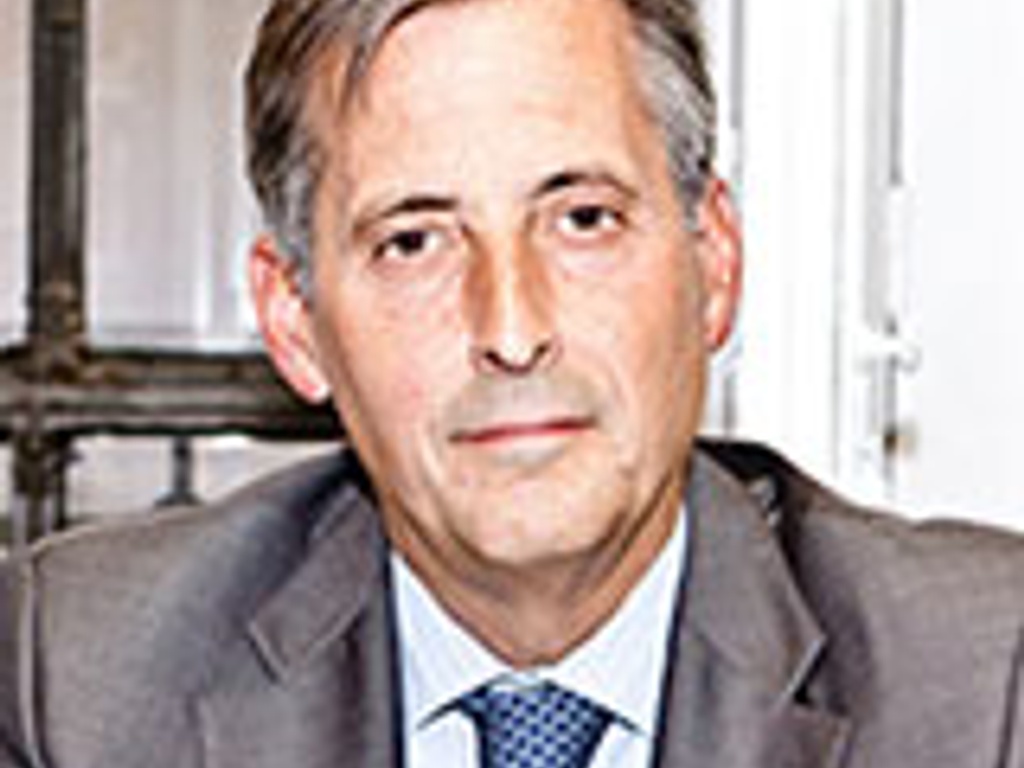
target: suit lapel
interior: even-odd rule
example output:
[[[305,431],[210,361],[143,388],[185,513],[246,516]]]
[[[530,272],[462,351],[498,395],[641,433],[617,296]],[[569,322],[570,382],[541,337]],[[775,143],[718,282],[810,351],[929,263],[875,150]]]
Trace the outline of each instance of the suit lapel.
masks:
[[[688,493],[690,547],[685,587],[681,600],[674,657],[667,677],[658,768],[688,768],[693,765],[738,768],[825,768],[839,765],[850,725],[837,716],[801,702],[800,697],[824,650],[825,638],[797,590],[764,514],[737,482],[698,452],[694,459]]]
[[[251,624],[244,649],[228,655],[232,660],[214,687],[197,705],[207,758],[205,764],[212,768],[382,768],[400,765],[398,730],[400,719],[388,593],[385,549],[371,503],[355,488],[344,495],[337,514],[329,514],[328,529],[320,535],[304,563],[262,609]]]

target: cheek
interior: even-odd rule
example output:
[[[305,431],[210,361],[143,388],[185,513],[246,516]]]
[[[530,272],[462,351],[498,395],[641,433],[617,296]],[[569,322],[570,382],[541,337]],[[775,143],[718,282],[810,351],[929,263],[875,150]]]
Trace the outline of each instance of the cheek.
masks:
[[[680,376],[695,365],[694,357],[699,357],[702,347],[703,331],[698,290],[681,271],[673,272],[663,270],[628,281],[622,281],[593,300],[597,294],[592,293],[586,326],[590,330],[580,335],[595,355],[600,357],[622,383],[629,383],[629,389],[679,388]]]
[[[616,439],[625,462],[655,467],[674,462],[699,422],[704,387],[703,336],[697,291],[680,275],[660,273],[657,277],[618,286],[613,294],[607,294],[589,323],[594,332],[581,342],[606,380],[610,408],[614,409]],[[661,458],[652,462],[652,455]]]
[[[454,357],[452,351],[454,345],[443,313],[419,313],[414,311],[366,306],[353,303],[351,312],[337,313],[330,317],[320,335],[325,341],[325,361],[329,369],[338,407],[346,421],[360,421],[361,431],[379,434],[403,435],[422,426],[436,410],[437,402],[452,385]]]

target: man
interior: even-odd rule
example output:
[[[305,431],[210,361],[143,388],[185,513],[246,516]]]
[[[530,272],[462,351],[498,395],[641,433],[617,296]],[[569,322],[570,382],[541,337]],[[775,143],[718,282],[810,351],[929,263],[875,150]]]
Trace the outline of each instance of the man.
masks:
[[[727,193],[711,171],[714,109],[695,12],[685,0],[277,0],[265,20],[249,75],[250,171],[273,232],[253,249],[250,276],[267,348],[286,380],[310,401],[333,397],[354,449],[264,482],[215,508],[78,534],[44,545],[0,578],[0,762],[5,768],[359,766],[660,766],[905,768],[1024,765],[1020,676],[1024,552],[1016,539],[959,525],[913,526],[849,507],[763,448],[696,442],[707,359],[728,335],[739,292],[740,247]]]

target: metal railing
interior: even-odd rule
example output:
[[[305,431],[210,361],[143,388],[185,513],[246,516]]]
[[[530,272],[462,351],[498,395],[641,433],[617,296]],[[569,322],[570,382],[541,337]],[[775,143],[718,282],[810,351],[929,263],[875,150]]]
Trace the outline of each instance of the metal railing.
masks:
[[[142,349],[111,351],[89,346],[85,238],[88,143],[86,105],[87,0],[33,0],[30,176],[28,325],[24,343],[0,349],[0,439],[12,448],[13,498],[7,539],[17,547],[69,524],[74,512],[68,509],[66,474],[74,441],[97,434],[171,436],[203,435],[229,432],[275,440],[309,440],[337,436],[338,426],[330,409],[309,409],[292,396],[259,353],[233,354],[174,352]]]

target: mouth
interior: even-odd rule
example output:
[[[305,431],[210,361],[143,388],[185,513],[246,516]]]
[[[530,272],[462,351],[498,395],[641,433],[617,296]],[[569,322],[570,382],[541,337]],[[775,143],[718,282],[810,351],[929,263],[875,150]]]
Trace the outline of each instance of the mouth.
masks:
[[[595,425],[593,419],[582,417],[559,417],[535,420],[499,422],[457,431],[452,435],[452,442],[458,445],[487,446],[497,446],[530,441],[566,438],[592,429]]]

